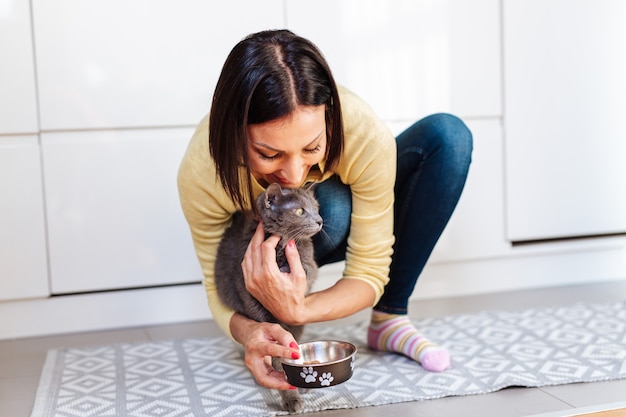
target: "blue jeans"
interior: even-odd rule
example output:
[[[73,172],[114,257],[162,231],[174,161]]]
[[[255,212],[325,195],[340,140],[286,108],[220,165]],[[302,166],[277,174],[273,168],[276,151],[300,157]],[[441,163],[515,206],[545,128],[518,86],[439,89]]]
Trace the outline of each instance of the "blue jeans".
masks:
[[[448,114],[434,114],[415,123],[397,137],[397,174],[395,187],[394,226],[395,241],[388,283],[380,300],[374,309],[397,314],[406,314],[410,297],[417,281],[436,243],[453,213],[464,186],[471,161],[472,143],[472,134],[459,118]],[[319,266],[344,260],[350,225],[351,201],[351,189],[335,176],[317,186],[315,192],[320,205],[320,213],[324,221],[323,232],[315,236],[314,240],[316,260]]]

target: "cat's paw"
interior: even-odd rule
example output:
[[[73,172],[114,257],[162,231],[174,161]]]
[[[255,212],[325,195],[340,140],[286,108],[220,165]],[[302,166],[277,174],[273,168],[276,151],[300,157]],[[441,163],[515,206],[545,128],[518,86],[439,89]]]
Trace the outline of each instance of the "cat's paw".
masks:
[[[318,374],[318,372],[312,369],[314,368],[311,367],[304,367],[300,373],[300,375],[304,380],[307,383],[315,382]]]
[[[304,402],[296,391],[287,391],[289,392],[282,391],[283,395],[282,396],[283,402],[282,400],[283,409],[291,413],[298,413],[302,411],[304,407]]]

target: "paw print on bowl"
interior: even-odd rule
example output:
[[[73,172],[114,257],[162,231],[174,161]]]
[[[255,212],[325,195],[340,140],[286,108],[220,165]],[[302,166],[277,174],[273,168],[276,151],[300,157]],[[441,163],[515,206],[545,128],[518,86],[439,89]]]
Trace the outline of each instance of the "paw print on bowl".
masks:
[[[315,382],[318,374],[318,372],[312,369],[314,368],[311,367],[303,367],[301,373],[300,371],[300,376],[303,378],[306,383],[310,383]]]
[[[330,386],[331,382],[335,379],[334,378],[331,373],[332,372],[328,372],[326,373],[322,373],[321,377],[319,379],[321,386]]]

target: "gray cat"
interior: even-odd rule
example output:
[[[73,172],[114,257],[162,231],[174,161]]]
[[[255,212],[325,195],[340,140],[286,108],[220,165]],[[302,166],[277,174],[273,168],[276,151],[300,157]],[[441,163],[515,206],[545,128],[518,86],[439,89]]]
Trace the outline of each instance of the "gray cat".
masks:
[[[311,188],[283,189],[277,184],[272,184],[256,199],[256,206],[264,227],[266,237],[275,235],[282,236],[276,248],[277,264],[282,272],[289,272],[289,266],[285,254],[285,247],[291,239],[295,241],[307,279],[307,294],[317,276],[317,265],[314,259],[312,237],[322,229],[322,219],[318,211],[319,207]],[[241,265],[246,250],[258,224],[257,220],[238,211],[233,217],[232,224],[226,231],[219,245],[215,267],[215,281],[218,294],[223,303],[237,312],[259,322],[269,322],[278,323],[292,334],[297,341],[302,336],[303,326],[291,326],[279,321],[246,290]],[[303,403],[297,391],[280,391],[283,402],[283,407],[290,412],[302,411]],[[272,364],[275,369],[282,371],[282,367],[278,358],[273,358]]]

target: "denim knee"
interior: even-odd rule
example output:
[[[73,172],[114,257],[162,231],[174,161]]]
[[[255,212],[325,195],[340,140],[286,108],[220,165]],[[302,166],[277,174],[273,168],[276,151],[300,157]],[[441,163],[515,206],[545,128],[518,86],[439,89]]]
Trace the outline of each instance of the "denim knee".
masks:
[[[463,121],[456,116],[445,113],[436,113],[425,118],[420,121],[428,124],[431,130],[431,140],[435,141],[434,145],[441,151],[446,153],[448,161],[454,165],[459,167],[468,166],[471,161],[471,155],[473,148],[473,140],[472,133]]]
[[[471,162],[471,156],[473,145],[472,135],[469,129],[461,119],[453,115],[445,113],[438,113],[423,118],[408,128],[397,137],[398,155],[398,179],[404,181],[414,173],[426,160],[437,160],[436,164],[441,175],[445,175],[450,180],[466,176]]]

